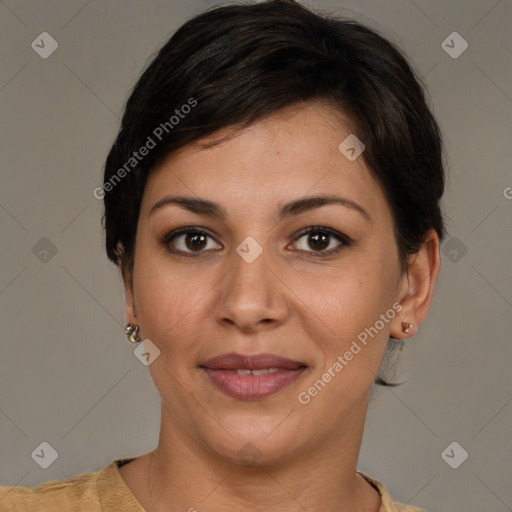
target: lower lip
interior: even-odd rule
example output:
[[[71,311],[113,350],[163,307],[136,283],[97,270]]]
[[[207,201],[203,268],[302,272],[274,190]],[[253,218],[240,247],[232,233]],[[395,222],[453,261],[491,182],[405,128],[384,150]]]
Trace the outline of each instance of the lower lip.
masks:
[[[304,366],[300,368],[292,370],[281,369],[274,373],[269,373],[262,375],[238,375],[236,372],[228,370],[204,368],[203,369],[217,388],[227,395],[235,398],[248,400],[264,398],[273,394],[288,386],[300,377],[306,369]]]

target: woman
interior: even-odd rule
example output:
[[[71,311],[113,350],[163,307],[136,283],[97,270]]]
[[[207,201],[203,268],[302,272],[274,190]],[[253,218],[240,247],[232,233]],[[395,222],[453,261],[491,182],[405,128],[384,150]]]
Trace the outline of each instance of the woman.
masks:
[[[116,460],[100,471],[28,488],[4,487],[0,494],[1,510],[240,511],[297,511],[382,512],[419,510],[395,503],[382,483],[356,469],[372,385],[388,385],[379,370],[386,353],[415,334],[429,309],[440,264],[439,245],[445,230],[439,204],[444,188],[441,135],[417,79],[399,50],[375,32],[354,22],[323,17],[290,0],[276,0],[250,5],[222,6],[189,20],[174,34],[141,76],[126,105],[121,128],[106,161],[104,185],[94,192],[105,201],[106,254],[120,267],[126,291],[126,334],[132,343],[144,342],[139,355],[145,358],[162,400],[160,437],[156,450],[135,458]]]

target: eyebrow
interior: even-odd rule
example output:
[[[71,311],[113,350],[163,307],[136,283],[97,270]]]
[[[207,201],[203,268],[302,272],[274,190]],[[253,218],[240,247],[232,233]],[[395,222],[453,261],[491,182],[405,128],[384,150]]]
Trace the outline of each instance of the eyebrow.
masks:
[[[282,206],[278,214],[278,217],[280,221],[291,216],[300,214],[326,205],[337,204],[358,212],[369,222],[371,222],[371,218],[367,211],[359,204],[347,198],[331,194],[323,195],[308,196],[289,202]],[[200,215],[204,215],[225,220],[227,216],[226,211],[217,203],[202,198],[183,196],[166,196],[153,205],[148,215],[152,215],[156,211],[166,206],[173,205],[177,205],[184,209]]]

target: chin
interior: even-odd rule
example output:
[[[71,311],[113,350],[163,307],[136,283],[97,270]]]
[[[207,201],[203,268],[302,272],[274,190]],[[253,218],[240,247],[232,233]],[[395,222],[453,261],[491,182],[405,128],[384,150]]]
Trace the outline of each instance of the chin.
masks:
[[[300,450],[302,443],[297,434],[297,429],[289,428],[295,425],[283,426],[283,417],[276,418],[272,416],[261,417],[253,414],[249,415],[231,414],[229,418],[219,419],[220,424],[212,425],[204,425],[203,442],[208,445],[210,449],[231,463],[250,467],[277,464],[288,458],[295,452]]]

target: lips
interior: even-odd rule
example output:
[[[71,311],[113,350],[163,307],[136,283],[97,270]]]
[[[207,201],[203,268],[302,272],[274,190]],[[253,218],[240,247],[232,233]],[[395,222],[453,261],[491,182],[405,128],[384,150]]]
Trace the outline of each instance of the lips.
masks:
[[[219,390],[232,397],[247,400],[263,398],[275,393],[289,385],[300,377],[307,367],[305,364],[268,353],[246,356],[235,353],[229,353],[211,359],[200,365],[212,382]]]
[[[278,368],[288,370],[297,369],[307,365],[269,353],[265,353],[254,355],[245,356],[234,353],[229,353],[211,359],[200,365],[210,369],[223,369],[230,370],[245,369],[256,370],[272,368]]]

